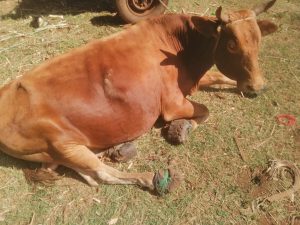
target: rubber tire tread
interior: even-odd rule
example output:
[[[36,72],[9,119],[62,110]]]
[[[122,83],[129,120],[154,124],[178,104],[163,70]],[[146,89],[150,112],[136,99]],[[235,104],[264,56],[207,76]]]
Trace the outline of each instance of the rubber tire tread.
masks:
[[[119,15],[125,22],[130,23],[135,23],[141,20],[146,19],[150,17],[155,16],[162,14],[166,10],[165,6],[162,4],[157,0],[155,0],[155,4],[157,4],[146,13],[144,11],[139,14],[137,13],[133,13],[129,7],[131,7],[127,4],[128,2],[128,0],[115,0],[116,4],[117,11]],[[165,4],[166,5],[168,5],[168,0],[162,0]]]

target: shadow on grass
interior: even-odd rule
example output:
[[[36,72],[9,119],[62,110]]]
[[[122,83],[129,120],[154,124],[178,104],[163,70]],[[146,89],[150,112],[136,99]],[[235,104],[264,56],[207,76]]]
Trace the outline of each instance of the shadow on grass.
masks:
[[[90,20],[91,24],[95,26],[110,26],[123,25],[124,23],[120,17],[116,15],[102,15],[104,16],[99,16],[95,17]]]
[[[206,88],[202,88],[201,90],[209,93],[228,93],[239,94],[239,90],[238,92],[237,88],[222,88],[208,87],[204,87]]]
[[[202,90],[210,93],[230,93],[238,95],[241,95],[240,91],[236,88],[225,88],[221,89],[212,87],[205,87],[207,88],[203,88]],[[251,99],[255,98],[262,93],[266,91],[267,90],[262,90],[264,91],[261,91],[257,93],[243,93],[244,97]]]
[[[25,18],[29,16],[40,16],[52,14],[61,15],[77,15],[86,12],[97,12],[108,11],[112,12],[115,11],[115,6],[114,1],[108,0],[22,0],[14,9],[14,10],[9,13],[0,17],[3,19],[7,18],[18,19]]]
[[[33,172],[36,171],[41,168],[41,163],[32,162],[19,159],[10,156],[0,151],[0,167],[10,168],[14,168],[22,171],[29,170]],[[86,183],[85,180],[74,171],[66,167],[62,166],[61,166],[56,170],[57,174],[62,178],[64,177],[68,177],[74,179],[75,179],[84,183]],[[28,183],[33,185],[36,184],[32,181]],[[24,175],[26,177],[25,172]],[[39,182],[36,183],[37,185]],[[40,183],[44,183],[42,182],[40,182]]]
[[[41,167],[39,163],[33,163],[25,161],[20,159],[14,158],[0,151],[0,167],[13,168],[21,169],[26,168],[33,169]]]

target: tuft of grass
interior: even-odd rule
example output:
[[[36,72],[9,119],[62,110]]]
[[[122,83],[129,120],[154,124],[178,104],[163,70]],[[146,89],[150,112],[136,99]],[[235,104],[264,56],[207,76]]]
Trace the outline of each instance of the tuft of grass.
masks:
[[[300,69],[299,59],[300,55],[300,19],[299,15],[300,5],[298,0],[281,0],[267,13],[260,17],[274,20],[279,26],[279,30],[275,34],[265,37],[261,47],[260,64],[268,83],[268,90],[254,99],[243,98],[231,90],[200,91],[190,98],[208,106],[211,113],[209,121],[193,132],[185,145],[173,146],[167,143],[160,135],[160,130],[154,128],[136,141],[140,152],[129,170],[130,163],[112,165],[121,170],[134,171],[157,170],[166,167],[169,158],[175,159],[179,170],[184,174],[184,181],[180,188],[172,194],[159,198],[134,186],[116,186],[102,185],[98,188],[88,187],[73,171],[61,169],[64,178],[56,182],[55,186],[48,187],[27,185],[21,169],[40,165],[15,159],[0,152],[0,224],[107,224],[111,219],[118,218],[117,224],[179,224],[288,224],[293,216],[299,216],[300,208],[299,193],[295,195],[294,203],[287,200],[269,205],[257,214],[247,213],[245,210],[257,196],[268,195],[289,186],[288,180],[271,185],[263,192],[258,185],[251,181],[256,173],[266,167],[266,163],[271,159],[283,159],[292,161],[299,165],[300,161],[299,134],[299,125],[292,127],[286,127],[278,124],[275,119],[276,115],[286,113],[295,115],[298,122],[300,113],[300,95],[299,91]],[[0,0],[0,83],[16,78],[45,60],[88,42],[90,40],[107,36],[122,29],[122,23],[115,15],[110,1],[25,0],[21,1]],[[187,12],[213,14],[218,5],[222,5],[227,10],[244,8],[248,7],[249,2],[219,0],[215,1],[202,0],[184,1],[175,0],[170,3],[170,11],[181,12],[182,8]],[[50,24],[55,25],[63,21],[68,26],[60,29],[46,29],[42,31],[30,27],[31,17],[39,15]],[[49,14],[64,15],[63,19],[50,19]],[[222,94],[225,99],[217,98],[216,93]],[[241,157],[242,150],[245,156],[244,161]],[[261,1],[255,0],[253,4]]]

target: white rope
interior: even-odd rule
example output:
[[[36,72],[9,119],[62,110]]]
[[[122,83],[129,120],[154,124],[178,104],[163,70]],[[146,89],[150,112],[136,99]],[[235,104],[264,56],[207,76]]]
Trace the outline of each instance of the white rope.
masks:
[[[158,1],[164,6],[166,10],[170,10],[168,6],[161,0]]]
[[[227,25],[233,24],[238,22],[242,22],[248,20],[256,19],[256,17],[252,16],[250,17],[248,17],[246,18],[233,21],[226,24]]]

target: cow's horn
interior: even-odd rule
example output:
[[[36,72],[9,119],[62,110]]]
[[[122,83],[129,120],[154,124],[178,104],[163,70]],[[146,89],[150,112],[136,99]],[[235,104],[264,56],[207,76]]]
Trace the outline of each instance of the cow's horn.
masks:
[[[218,18],[218,20],[224,23],[228,23],[229,22],[229,18],[228,15],[226,15],[222,14],[222,7],[220,7],[222,6],[218,7],[215,13],[217,18]]]
[[[252,9],[255,13],[257,15],[258,15],[266,11],[273,6],[276,1],[277,0],[271,0],[267,1],[261,4],[256,6]]]

